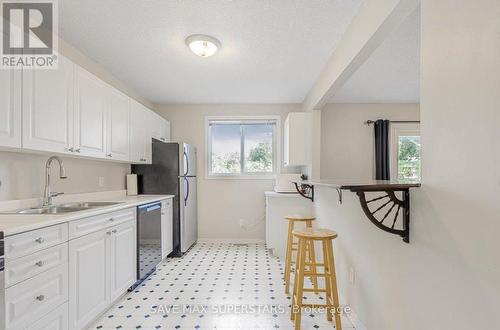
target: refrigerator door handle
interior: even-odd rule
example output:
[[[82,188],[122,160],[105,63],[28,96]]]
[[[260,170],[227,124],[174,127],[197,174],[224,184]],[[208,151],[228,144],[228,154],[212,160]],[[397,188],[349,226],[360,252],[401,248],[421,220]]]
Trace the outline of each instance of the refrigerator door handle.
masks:
[[[185,169],[184,167],[185,173],[184,171],[184,176],[187,176],[189,172],[189,160],[188,156],[186,152],[186,149],[184,149],[184,153],[183,155],[185,160],[184,165]]]
[[[184,179],[186,183],[186,193],[184,199],[184,205],[187,206],[187,201],[189,197],[190,192],[189,189],[190,191],[189,181],[185,176]]]

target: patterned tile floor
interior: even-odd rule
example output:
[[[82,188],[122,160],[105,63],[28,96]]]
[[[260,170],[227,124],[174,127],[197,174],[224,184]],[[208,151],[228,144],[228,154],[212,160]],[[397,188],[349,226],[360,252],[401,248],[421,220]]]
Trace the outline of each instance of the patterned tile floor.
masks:
[[[227,243],[199,243],[181,258],[174,258],[165,260],[157,267],[157,271],[133,292],[126,294],[93,325],[93,329],[293,329],[289,309],[290,299],[284,293],[283,271],[284,267],[283,260],[270,255],[263,244],[236,245]],[[302,329],[334,329],[334,322],[328,322],[323,313],[303,313]],[[344,316],[342,320],[343,329],[353,330],[353,326]],[[319,299],[310,293],[305,301],[309,302]]]

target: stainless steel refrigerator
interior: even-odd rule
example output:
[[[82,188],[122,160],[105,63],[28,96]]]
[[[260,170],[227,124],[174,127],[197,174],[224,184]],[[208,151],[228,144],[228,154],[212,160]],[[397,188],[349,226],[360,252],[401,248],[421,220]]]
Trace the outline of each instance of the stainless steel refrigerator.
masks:
[[[170,194],[174,195],[173,216],[173,236],[174,250],[170,256],[180,256],[188,250],[197,240],[198,234],[197,211],[197,191],[196,148],[186,143],[166,143],[153,139],[152,148],[152,165],[132,165],[132,173],[138,174],[138,192],[141,194]]]

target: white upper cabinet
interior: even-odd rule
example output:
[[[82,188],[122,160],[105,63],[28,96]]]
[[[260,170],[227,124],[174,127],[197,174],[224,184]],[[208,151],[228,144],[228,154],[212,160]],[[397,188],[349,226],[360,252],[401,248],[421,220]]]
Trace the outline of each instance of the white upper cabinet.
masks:
[[[155,113],[152,113],[152,137],[158,140],[165,142],[170,142],[170,123],[165,119],[159,115]]]
[[[107,138],[108,136],[106,157],[116,160],[128,161],[130,157],[129,137],[130,115],[130,99],[125,95],[112,87],[108,87],[109,104],[107,132]]]
[[[141,104],[131,99],[130,118],[130,161],[134,163],[142,163],[146,164],[151,163],[152,153],[151,141],[152,135],[152,112]]]
[[[293,112],[288,114],[284,126],[284,160],[283,162],[285,166],[301,166],[310,165],[311,161],[311,130],[312,118],[310,113],[300,112]]]
[[[165,125],[166,129],[165,134],[166,142],[171,142],[171,126],[170,121],[166,120],[165,119],[166,123],[166,127]]]
[[[63,56],[59,56],[58,68],[53,70],[0,71],[0,148],[21,148],[29,150],[88,157],[135,163],[150,164],[152,159],[152,137],[165,142],[170,142],[170,125],[168,121],[72,62]]]
[[[21,147],[21,83],[21,72],[18,70],[0,70],[0,147],[19,148]]]
[[[106,155],[107,133],[106,121],[108,106],[108,87],[104,82],[80,67],[75,68],[76,80],[74,118],[74,152],[93,157],[104,158]]]
[[[59,56],[58,68],[53,70],[23,70],[23,88],[22,107],[23,119],[22,132],[23,140],[22,144],[23,148],[44,151],[62,153],[69,153],[73,145],[73,103],[74,81],[74,64],[66,58]]]

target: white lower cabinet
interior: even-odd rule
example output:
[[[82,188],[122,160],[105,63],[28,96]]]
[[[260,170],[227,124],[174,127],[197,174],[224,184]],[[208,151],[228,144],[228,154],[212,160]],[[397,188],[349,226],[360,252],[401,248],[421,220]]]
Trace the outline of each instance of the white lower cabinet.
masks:
[[[26,256],[15,259],[7,259],[5,263],[5,270],[4,274],[5,278],[5,286],[6,288],[26,280],[62,264],[67,264],[68,260],[68,244],[64,243]]]
[[[161,217],[161,237],[162,255],[162,259],[166,258],[173,250],[173,210],[172,199],[168,199],[162,202]]]
[[[5,242],[5,288],[0,295],[0,306],[6,306],[0,312],[0,329],[44,329],[49,330],[84,329],[135,283],[137,275],[137,239],[136,208],[129,208],[123,210],[99,215],[6,237]]]
[[[37,321],[24,329],[28,330],[69,330],[68,317],[68,303],[64,303],[64,304],[60,306]]]
[[[82,329],[96,317],[109,305],[110,301],[109,295],[110,291],[109,281],[110,275],[110,255],[109,251],[111,242],[106,230],[104,230],[70,241],[69,247],[69,265],[70,287],[69,299],[70,319],[70,329]]]
[[[286,251],[288,223],[285,218],[287,215],[294,214],[314,214],[313,212],[312,203],[298,194],[287,193],[265,192],[266,204],[266,247],[271,250],[272,254],[277,257],[286,257]],[[295,229],[302,229],[303,224],[301,225],[297,224]]]
[[[9,288],[5,290],[5,325],[6,329],[18,329],[26,327],[43,317],[60,305],[64,303],[68,300],[68,265],[66,263],[53,269]]]
[[[130,288],[132,284],[136,282],[137,277],[136,264],[136,239],[136,223],[133,221],[117,226],[112,229],[111,260],[112,263],[110,273],[111,277],[110,288],[111,301],[115,300]]]
[[[90,234],[70,241],[69,246],[69,275],[70,279],[69,308],[69,321],[70,329],[83,329],[108,307],[118,297],[122,294],[135,282],[136,276],[136,221],[131,221]]]

